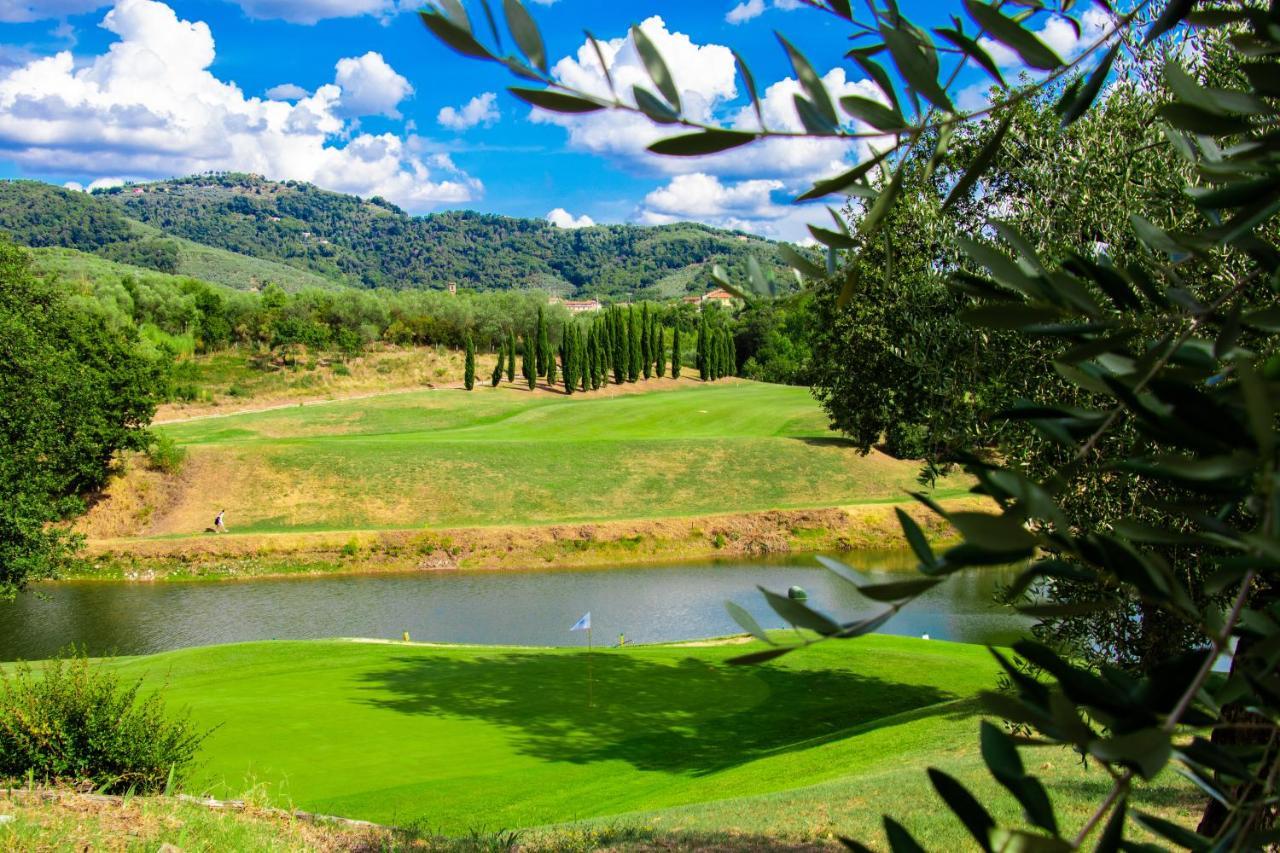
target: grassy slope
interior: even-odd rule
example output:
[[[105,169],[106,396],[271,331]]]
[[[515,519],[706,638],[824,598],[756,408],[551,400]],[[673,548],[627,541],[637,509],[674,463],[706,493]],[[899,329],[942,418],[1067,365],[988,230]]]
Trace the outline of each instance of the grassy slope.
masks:
[[[135,220],[130,223],[135,231],[144,236],[170,240],[178,245],[178,274],[217,283],[240,290],[258,289],[273,281],[288,292],[310,287],[325,289],[342,289],[345,285],[314,272],[293,265],[206,245],[167,233],[158,228]]]
[[[877,636],[851,643],[826,645],[760,668],[728,668],[723,661],[753,646],[656,647],[598,650],[591,659],[594,704],[587,707],[587,654],[572,650],[418,646],[343,642],[263,643],[191,649],[119,663],[124,672],[166,681],[169,701],[190,707],[200,724],[220,725],[205,744],[205,765],[193,781],[225,795],[256,786],[279,804],[388,823],[415,823],[449,834],[597,818],[596,825],[812,837],[853,822],[872,836],[871,816],[884,809],[903,815],[936,845],[958,842],[958,827],[934,805],[920,772],[927,762],[976,778],[974,693],[993,684],[995,666],[985,650],[975,646]],[[1097,786],[1065,753],[1048,756],[1070,800],[1081,800],[1080,815]]]
[[[76,282],[106,279],[118,280],[127,276],[167,279],[195,278],[241,290],[257,288],[274,281],[286,290],[293,291],[308,287],[337,290],[343,286],[316,274],[272,261],[259,259],[194,243],[180,238],[166,238],[174,241],[179,247],[178,274],[173,276],[150,269],[114,261],[89,253],[67,248],[32,248],[37,272],[57,275],[64,280]]]
[[[75,285],[108,279],[117,282],[126,277],[134,277],[173,283],[180,282],[185,276],[172,275],[143,267],[122,263],[74,249],[60,248],[35,248],[30,250],[33,257],[33,267],[36,273],[45,276],[55,276],[61,281]]]
[[[265,369],[252,363],[248,352],[237,349],[197,355],[189,359],[195,384],[208,398],[189,402],[180,401],[160,405],[155,420],[162,422],[216,414],[226,414],[238,409],[255,410],[286,402],[329,399],[408,390],[422,391],[433,385],[461,384],[463,373],[463,355],[460,351],[439,347],[402,347],[379,345],[367,349],[358,356],[340,359],[328,354],[311,354],[292,363],[273,364]],[[478,371],[492,369],[492,356],[483,353],[478,355]]]
[[[874,453],[864,457],[829,434],[821,411],[804,389],[744,382],[705,385],[684,380],[678,390],[620,396],[537,394],[510,388],[413,393],[193,421],[163,428],[190,451],[186,486],[153,532],[164,534],[202,531],[213,504],[227,507],[236,532],[523,524],[693,515],[803,506],[827,506],[898,499],[915,484],[916,466]]]

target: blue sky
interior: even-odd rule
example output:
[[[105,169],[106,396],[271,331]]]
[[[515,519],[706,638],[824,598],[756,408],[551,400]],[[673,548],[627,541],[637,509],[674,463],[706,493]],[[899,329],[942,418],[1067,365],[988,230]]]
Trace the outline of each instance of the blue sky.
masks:
[[[804,237],[804,223],[825,215],[820,208],[795,208],[787,200],[814,179],[856,161],[866,151],[837,141],[779,142],[694,161],[657,158],[642,149],[662,132],[633,117],[612,113],[573,119],[534,114],[504,90],[515,81],[502,67],[456,56],[432,38],[403,0],[0,0],[0,177],[30,177],[78,187],[166,177],[210,169],[250,171],[367,196],[380,194],[417,213],[456,208],[551,219],[566,227],[597,222],[655,223],[691,219],[792,240]],[[700,0],[602,3],[583,0],[530,2],[558,77],[585,85],[600,85],[597,62],[583,53],[585,27],[606,43],[615,79],[644,81],[625,33],[638,22],[665,54],[687,105],[709,119],[749,123],[745,95],[725,46],[737,47],[751,65],[775,124],[795,123],[790,105],[796,82],[773,33],[780,29],[806,53],[834,92],[878,97],[873,86],[842,58],[847,32],[833,17],[797,7],[796,0]],[[1042,21],[1043,37],[1063,54],[1076,50],[1075,34]],[[942,3],[918,2],[902,4],[924,26],[941,24]],[[970,69],[961,81],[973,97],[982,87],[980,74]]]

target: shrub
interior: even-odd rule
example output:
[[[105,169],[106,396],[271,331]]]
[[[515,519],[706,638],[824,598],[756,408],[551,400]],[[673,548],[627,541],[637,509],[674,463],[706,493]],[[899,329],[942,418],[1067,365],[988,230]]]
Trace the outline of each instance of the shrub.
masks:
[[[31,775],[46,781],[89,782],[106,791],[158,792],[183,778],[208,732],[197,732],[187,716],[172,719],[166,715],[163,701],[158,691],[142,697],[142,680],[123,684],[116,673],[76,653],[50,660],[38,671],[23,661],[10,672],[0,671],[0,777],[16,778]]]
[[[331,369],[334,376],[349,376],[351,372],[348,366],[343,363],[338,363]]]
[[[146,451],[147,464],[151,469],[171,474],[179,470],[185,458],[186,451],[176,443],[172,437],[164,433],[154,433]]]

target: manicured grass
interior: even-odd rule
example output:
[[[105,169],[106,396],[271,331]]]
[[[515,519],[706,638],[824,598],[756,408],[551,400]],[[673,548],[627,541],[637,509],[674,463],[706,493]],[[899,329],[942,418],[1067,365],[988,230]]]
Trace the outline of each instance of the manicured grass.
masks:
[[[575,650],[416,646],[345,642],[278,642],[189,649],[121,663],[121,669],[167,681],[166,698],[176,706],[189,705],[201,725],[218,725],[204,751],[205,766],[195,779],[228,796],[256,784],[303,809],[393,823],[420,819],[447,831],[526,826],[775,791],[887,765],[896,758],[933,750],[939,735],[954,725],[973,730],[971,695],[994,680],[994,663],[981,647],[878,636],[865,643],[822,647],[761,669],[729,667],[723,663],[749,646],[650,647],[598,650],[591,656]],[[588,704],[588,663],[593,703]]]
[[[189,485],[160,514],[168,519],[154,534],[195,533],[206,527],[210,506],[229,507],[229,521],[236,532],[261,532],[525,524],[698,515],[778,508],[828,506],[902,499],[916,484],[917,464],[877,454],[861,455],[827,429],[823,413],[805,389],[745,382],[708,385],[684,380],[673,389],[648,393],[566,396],[505,388],[411,393],[193,421],[163,428],[191,452]],[[961,491],[959,479],[942,483],[941,496]]]
[[[218,727],[208,739],[194,785],[225,796],[255,787],[277,804],[387,823],[412,824],[450,835],[589,820],[585,826],[550,831],[592,834],[630,827],[651,831],[813,838],[845,827],[871,838],[882,810],[901,815],[938,849],[963,843],[963,831],[928,792],[922,768],[934,764],[978,781],[976,691],[994,685],[995,664],[982,647],[877,635],[846,643],[822,645],[762,667],[729,667],[724,661],[759,645],[633,647],[594,651],[485,647],[438,647],[334,641],[261,643],[190,649],[117,663],[123,672],[164,684],[169,703],[189,706],[199,724]],[[1065,752],[1028,754],[1032,770],[1045,761],[1069,804],[1069,820],[1081,819],[1102,784]],[[1179,807],[1177,790],[1161,787],[1154,803]],[[992,783],[982,782],[992,801],[1005,800]]]

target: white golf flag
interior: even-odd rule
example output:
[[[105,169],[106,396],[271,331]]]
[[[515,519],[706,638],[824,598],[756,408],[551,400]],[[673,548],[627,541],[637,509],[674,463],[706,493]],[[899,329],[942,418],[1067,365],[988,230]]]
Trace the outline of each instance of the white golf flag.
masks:
[[[587,612],[571,627],[570,631],[590,630],[591,626],[591,616],[590,612]]]

